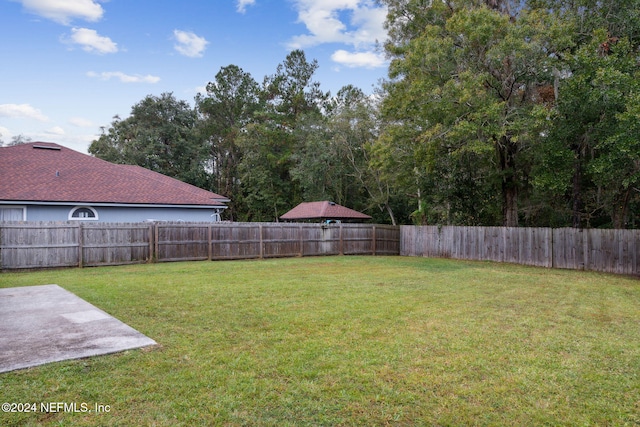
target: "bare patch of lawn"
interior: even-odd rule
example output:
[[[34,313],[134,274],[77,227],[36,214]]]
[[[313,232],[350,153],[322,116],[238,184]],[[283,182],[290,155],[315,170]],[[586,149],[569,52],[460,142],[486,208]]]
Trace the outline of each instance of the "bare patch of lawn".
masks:
[[[110,412],[0,413],[1,425],[154,425],[158,426],[219,425],[635,425],[640,424],[640,280],[594,273],[542,269],[500,264],[402,257],[321,257],[257,261],[177,263],[0,274],[0,287],[21,286],[54,283],[66,288],[160,343],[156,348],[59,363],[0,375],[0,394],[2,402],[67,402],[108,405]]]

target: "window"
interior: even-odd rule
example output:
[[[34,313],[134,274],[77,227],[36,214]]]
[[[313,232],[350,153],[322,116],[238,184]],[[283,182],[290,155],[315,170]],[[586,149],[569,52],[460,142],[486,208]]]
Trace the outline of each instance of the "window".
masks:
[[[98,220],[98,216],[97,212],[94,208],[90,207],[76,207],[71,210],[69,216],[69,220]]]
[[[26,207],[0,207],[0,221],[22,221],[26,220]]]

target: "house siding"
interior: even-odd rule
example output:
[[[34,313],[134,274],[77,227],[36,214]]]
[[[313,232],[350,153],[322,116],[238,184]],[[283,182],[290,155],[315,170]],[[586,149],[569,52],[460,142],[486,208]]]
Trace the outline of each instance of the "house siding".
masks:
[[[213,214],[217,211],[213,208],[160,207],[156,208],[150,207],[119,207],[84,205],[28,205],[26,208],[26,221],[68,221],[71,210],[78,206],[90,206],[98,213],[98,222],[140,222],[149,220],[168,221],[205,222],[216,222],[220,218]],[[92,218],[85,221],[95,221]]]

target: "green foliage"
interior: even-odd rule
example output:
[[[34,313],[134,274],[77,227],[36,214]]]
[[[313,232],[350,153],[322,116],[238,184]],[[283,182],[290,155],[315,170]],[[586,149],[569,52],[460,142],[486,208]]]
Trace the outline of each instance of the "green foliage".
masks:
[[[295,166],[294,152],[298,149],[298,137],[304,122],[320,118],[320,107],[326,95],[319,89],[319,84],[311,79],[318,65],[316,61],[308,62],[303,51],[295,50],[289,54],[283,63],[278,66],[275,75],[266,77],[259,93],[264,104],[264,108],[256,113],[255,121],[247,127],[240,137],[239,143],[244,153],[239,166],[239,179],[242,184],[242,197],[245,205],[246,213],[244,219],[256,221],[277,221],[281,215],[302,201],[299,183],[292,178],[292,171]]]
[[[385,47],[391,59],[382,112],[385,123],[375,148],[377,166],[387,173],[396,191],[419,198],[414,217],[419,223],[496,224],[514,225],[523,220],[527,225],[632,226],[638,222],[631,206],[637,203],[637,192],[632,185],[616,185],[635,182],[634,158],[623,151],[631,139],[621,125],[621,112],[634,110],[627,105],[637,91],[637,55],[640,17],[638,0],[616,2],[548,0],[435,2],[418,0],[385,0],[389,10],[386,25],[391,36]],[[621,162],[623,172],[614,171],[616,162]]]
[[[487,198],[479,195],[497,192],[501,195],[502,224],[517,225],[517,195],[524,184],[529,167],[520,160],[530,148],[533,138],[534,122],[530,113],[534,105],[533,89],[547,78],[544,46],[537,36],[535,21],[524,14],[516,18],[504,12],[505,5],[493,8],[471,2],[456,8],[444,7],[438,2],[433,2],[411,17],[426,23],[423,33],[414,34],[400,46],[391,43],[386,49],[394,56],[390,74],[393,79],[386,84],[387,94],[383,111],[389,126],[385,128],[379,145],[404,146],[401,167],[406,172],[397,185],[413,182],[414,193],[430,199],[434,209],[447,213],[436,220],[468,222],[453,217],[468,218],[472,222],[496,223],[496,219],[477,214],[478,208]],[[380,152],[389,169],[396,170],[398,161],[382,148]],[[478,169],[467,178],[470,157]],[[389,1],[393,16],[395,7],[402,8],[404,4]],[[406,20],[400,20],[391,26],[414,25]],[[451,197],[471,198],[472,204],[462,200],[458,202]],[[452,205],[457,205],[455,215],[451,215]],[[433,182],[449,183],[433,187]],[[475,188],[479,183],[484,189]]]
[[[255,114],[262,109],[263,105],[260,101],[260,89],[258,84],[251,75],[233,64],[222,68],[216,75],[215,80],[207,85],[207,96],[197,96],[196,101],[197,108],[202,117],[199,124],[199,131],[203,138],[208,149],[208,166],[214,191],[228,196],[231,200],[229,208],[224,215],[229,219],[235,219],[245,212],[241,182],[239,178],[239,168],[243,154],[239,140],[246,127],[253,122]]]
[[[89,153],[108,161],[116,163],[133,164],[203,187],[207,186],[203,145],[196,131],[198,120],[196,113],[185,101],[179,101],[171,93],[165,93],[158,97],[150,95],[132,108],[130,117],[123,119],[115,117],[107,133],[103,133],[98,140],[93,141],[89,148]]]
[[[147,97],[133,108],[130,118],[115,118],[112,126],[91,145],[90,152],[112,162],[137,164],[223,194],[232,200],[227,215],[232,220],[272,221],[301,201],[330,200],[371,214],[376,221],[393,223],[602,227],[640,227],[637,134],[640,31],[640,0],[605,2],[594,0],[468,0],[457,1],[381,0],[388,7],[386,51],[390,60],[388,78],[373,97],[348,84],[335,95],[323,92],[314,77],[319,65],[300,50],[293,51],[260,84],[235,64],[222,68],[192,108],[168,94]]]

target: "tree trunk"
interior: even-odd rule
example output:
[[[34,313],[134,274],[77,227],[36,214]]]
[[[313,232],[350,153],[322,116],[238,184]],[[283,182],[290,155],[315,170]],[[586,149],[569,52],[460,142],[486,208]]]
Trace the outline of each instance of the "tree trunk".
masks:
[[[516,174],[515,159],[517,148],[516,144],[512,142],[510,138],[506,136],[502,136],[497,144],[497,148],[501,171],[502,179],[501,189],[503,202],[502,207],[503,225],[507,227],[518,227],[518,186]]]
[[[632,189],[628,188],[625,192],[623,196],[615,204],[612,209],[612,214],[611,214],[613,225],[615,229],[626,229],[627,225],[629,210],[629,203],[631,199]]]
[[[574,161],[574,172],[572,182],[572,224],[573,228],[581,228],[581,215],[580,211],[582,206],[581,192],[582,170],[582,161],[580,151],[577,151],[575,160]]]
[[[503,182],[503,222],[504,226],[509,227],[518,227],[518,209],[517,198],[518,194],[517,189],[518,188],[512,187],[505,188],[505,184]]]
[[[385,205],[385,207],[386,209],[391,221],[393,226],[397,225],[396,220],[391,207],[387,202]]]

